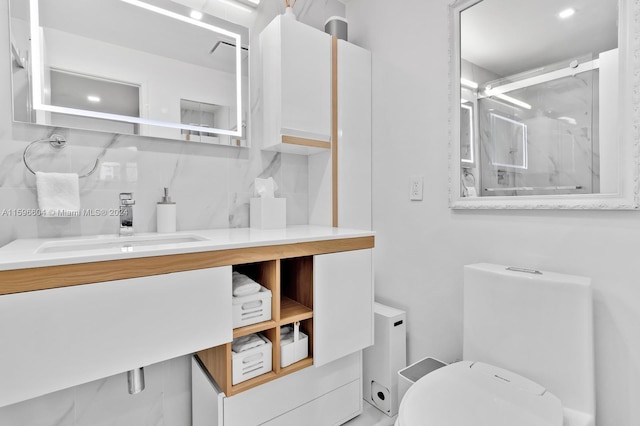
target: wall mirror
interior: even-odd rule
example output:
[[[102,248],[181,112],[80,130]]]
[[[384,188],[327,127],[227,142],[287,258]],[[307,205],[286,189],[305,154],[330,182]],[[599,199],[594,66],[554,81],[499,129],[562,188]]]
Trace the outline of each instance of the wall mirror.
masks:
[[[169,0],[9,0],[10,14],[10,33],[14,120],[57,127],[77,128],[182,140],[247,147],[248,59],[249,32],[246,28],[207,14],[193,14],[191,9]]]
[[[634,22],[640,13],[638,3],[627,0],[571,0],[559,3],[555,0],[457,0],[450,5],[450,207],[455,208],[550,208],[629,209],[638,208],[638,117],[631,112],[638,110],[638,99],[631,96],[639,87],[640,64],[636,53],[640,30]]]

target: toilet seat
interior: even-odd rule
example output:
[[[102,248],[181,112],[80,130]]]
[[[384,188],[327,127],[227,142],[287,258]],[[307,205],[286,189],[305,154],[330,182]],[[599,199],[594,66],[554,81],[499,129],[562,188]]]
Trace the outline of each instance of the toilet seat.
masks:
[[[407,392],[402,400],[396,426],[562,426],[563,420],[562,406],[558,398],[536,383],[510,371],[479,362],[461,361],[436,370],[417,381]]]

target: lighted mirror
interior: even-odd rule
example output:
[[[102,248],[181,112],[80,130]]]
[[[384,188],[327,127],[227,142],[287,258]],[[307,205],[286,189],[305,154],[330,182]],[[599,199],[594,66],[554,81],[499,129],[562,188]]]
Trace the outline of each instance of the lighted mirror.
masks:
[[[555,0],[459,0],[451,5],[451,54],[450,205],[454,208],[638,208],[638,168],[633,153],[638,144],[638,135],[632,131],[635,118],[630,114],[639,103],[629,95],[638,89],[638,55],[631,55],[639,38],[630,37],[638,3],[627,0],[575,0],[559,3]]]
[[[10,18],[14,120],[57,127],[78,128],[172,139],[239,146],[247,146],[248,64],[248,29],[207,14],[193,14],[191,9],[169,0],[9,0]]]

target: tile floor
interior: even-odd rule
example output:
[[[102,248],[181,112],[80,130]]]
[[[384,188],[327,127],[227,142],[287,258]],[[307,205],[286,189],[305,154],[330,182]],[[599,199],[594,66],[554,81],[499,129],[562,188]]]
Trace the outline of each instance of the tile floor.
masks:
[[[396,418],[396,416],[392,417],[389,417],[365,401],[363,404],[363,413],[359,416],[344,424],[350,426],[393,426]]]

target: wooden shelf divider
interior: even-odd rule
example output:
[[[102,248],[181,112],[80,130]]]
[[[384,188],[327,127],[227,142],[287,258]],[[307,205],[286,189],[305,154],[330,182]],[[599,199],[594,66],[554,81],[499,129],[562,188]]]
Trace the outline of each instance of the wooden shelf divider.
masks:
[[[288,366],[281,369],[280,372],[280,377],[300,370],[309,367],[313,365],[313,357],[308,357]]]
[[[259,332],[274,328],[278,323],[274,320],[264,321],[259,323],[253,324],[246,326],[233,329],[233,339],[240,337]]]
[[[282,296],[281,301],[281,317],[279,322],[281,326],[282,325],[289,324],[294,322],[312,318],[313,316],[313,310],[285,296]]]

